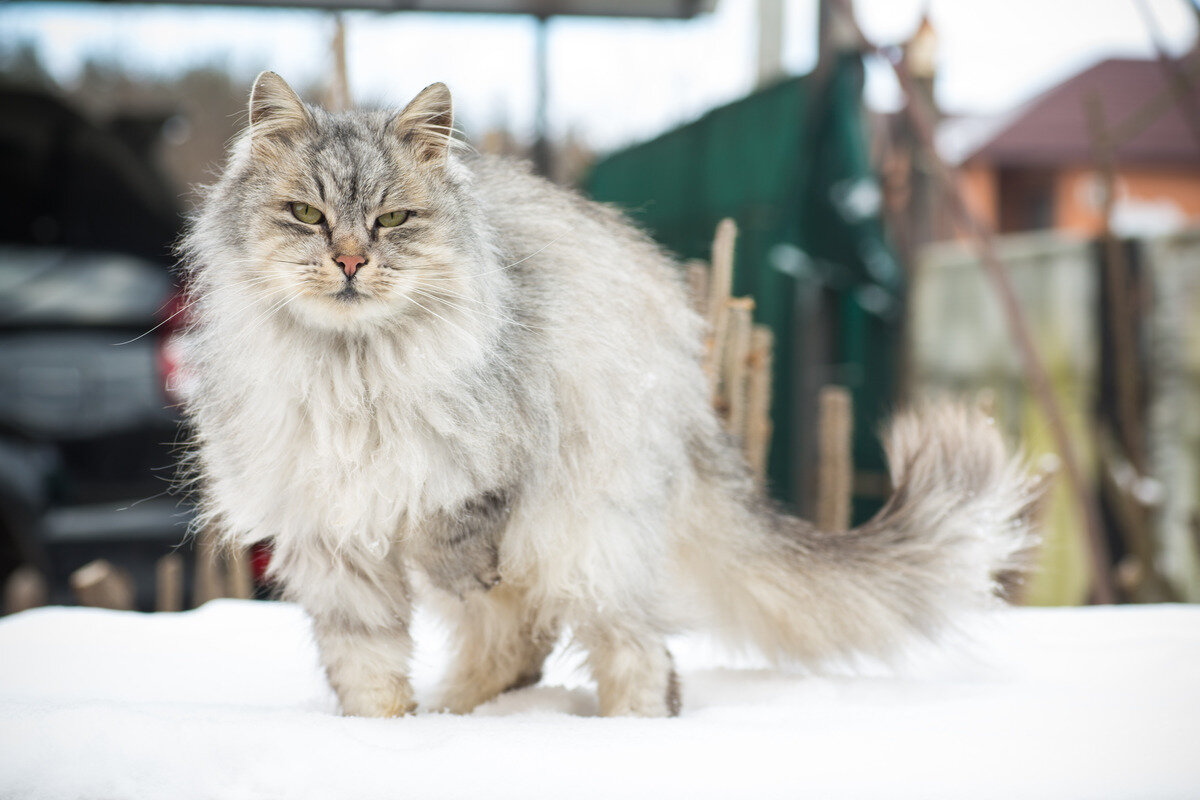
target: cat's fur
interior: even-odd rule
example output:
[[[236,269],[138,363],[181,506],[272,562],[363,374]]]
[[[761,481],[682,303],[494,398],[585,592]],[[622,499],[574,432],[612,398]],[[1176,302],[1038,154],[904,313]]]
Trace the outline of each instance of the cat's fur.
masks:
[[[1033,484],[982,414],[949,405],[896,418],[886,439],[896,493],[877,517],[859,529],[826,533],[768,507],[710,406],[701,365],[702,320],[689,308],[675,264],[618,213],[532,176],[522,165],[453,151],[449,92],[440,83],[428,88],[401,113],[329,113],[304,105],[278,76],[264,72],[252,90],[249,128],[233,143],[226,170],[207,194],[183,245],[195,306],[194,470],[202,493],[202,520],[233,542],[272,541],[272,570],[285,595],[310,611],[327,673],[348,715],[396,715],[415,708],[407,673],[413,572],[422,572],[457,629],[458,652],[446,685],[445,707],[463,713],[506,689],[538,680],[542,661],[564,629],[586,650],[604,714],[676,714],[680,697],[664,636],[684,625],[706,623],[779,659],[813,663],[858,653],[887,654],[915,635],[937,633],[956,613],[990,603],[998,571],[1009,569],[1032,541],[1025,514]],[[326,213],[326,225],[308,226],[291,216],[290,202],[306,202]],[[400,208],[417,213],[397,229],[373,226],[377,216]],[[334,258],[349,252],[370,258],[350,279]]]

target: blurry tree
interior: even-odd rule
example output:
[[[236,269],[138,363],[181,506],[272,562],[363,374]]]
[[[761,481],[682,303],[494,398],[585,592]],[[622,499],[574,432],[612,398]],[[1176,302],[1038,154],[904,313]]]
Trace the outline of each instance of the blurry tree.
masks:
[[[49,91],[55,90],[58,86],[42,64],[35,46],[30,42],[20,42],[14,43],[0,42],[0,81],[8,85],[43,89]]]

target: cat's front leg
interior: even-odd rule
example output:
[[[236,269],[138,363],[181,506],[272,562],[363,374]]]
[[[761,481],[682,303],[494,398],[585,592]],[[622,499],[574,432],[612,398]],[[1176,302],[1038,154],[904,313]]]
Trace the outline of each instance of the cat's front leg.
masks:
[[[332,548],[322,543],[306,543],[301,546],[276,546],[272,572],[283,589],[283,596],[305,608],[312,617],[314,634],[328,678],[338,696],[343,714],[354,716],[393,717],[414,712],[416,704],[408,674],[412,645],[409,629],[411,613],[410,591],[404,571],[395,558],[378,558],[351,547]]]

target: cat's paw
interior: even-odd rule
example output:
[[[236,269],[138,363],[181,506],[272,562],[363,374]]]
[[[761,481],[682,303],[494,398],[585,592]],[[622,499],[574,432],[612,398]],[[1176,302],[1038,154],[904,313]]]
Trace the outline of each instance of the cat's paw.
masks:
[[[417,705],[408,679],[397,677],[383,685],[369,686],[339,687],[338,692],[342,713],[347,716],[378,717],[398,717],[415,713]]]

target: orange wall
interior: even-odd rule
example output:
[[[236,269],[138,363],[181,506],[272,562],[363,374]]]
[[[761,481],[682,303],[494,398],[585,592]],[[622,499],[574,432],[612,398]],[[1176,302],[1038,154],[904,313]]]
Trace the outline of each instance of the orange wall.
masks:
[[[1130,167],[1118,170],[1118,203],[1138,203],[1164,202],[1171,204],[1191,223],[1200,225],[1200,167],[1181,168]],[[1055,179],[1055,229],[1084,236],[1091,236],[1100,233],[1102,202],[1098,173],[1090,167],[1069,167],[1061,169]],[[999,184],[996,170],[988,164],[973,163],[961,166],[958,172],[959,184],[972,211],[995,230],[998,226]]]
[[[1117,204],[1130,204],[1169,203],[1192,223],[1200,223],[1200,167],[1188,169],[1174,169],[1132,167],[1117,170]],[[1062,169],[1057,179],[1055,203],[1056,228],[1088,236],[1101,231],[1102,194],[1099,176],[1094,170],[1086,168]]]

